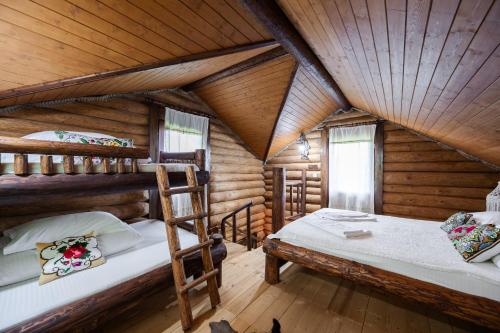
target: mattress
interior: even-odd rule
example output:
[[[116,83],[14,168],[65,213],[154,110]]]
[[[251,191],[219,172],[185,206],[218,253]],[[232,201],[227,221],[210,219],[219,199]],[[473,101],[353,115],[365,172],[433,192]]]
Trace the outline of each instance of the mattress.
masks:
[[[105,290],[167,264],[171,261],[167,243],[164,222],[156,220],[146,220],[130,225],[143,235],[143,240],[132,248],[114,255],[106,257],[106,263],[95,268],[76,273],[41,286],[38,285],[38,279],[33,279],[0,288],[0,332],[10,327],[38,316],[49,311]],[[182,249],[194,245],[198,242],[197,236],[179,228],[179,236]]]
[[[392,272],[466,293],[491,299],[500,302],[500,269],[491,261],[480,263],[468,263],[464,261],[448,239],[446,233],[440,229],[440,223],[430,221],[410,219],[379,215],[374,215],[377,222],[344,222],[334,221],[327,218],[328,214],[333,214],[339,210],[326,208],[306,216],[288,224],[275,234],[271,234],[267,238],[278,239],[284,242],[301,247],[368,265]],[[341,231],[365,229],[372,231],[372,236],[356,239],[347,239],[341,236]]]
[[[195,171],[199,171],[199,167],[194,164],[182,163],[168,163],[164,164],[167,168],[167,172],[185,172],[186,167],[191,166],[195,166]],[[159,164],[153,163],[139,163],[138,165],[140,173],[151,172],[156,172],[156,166]],[[0,163],[0,174],[14,174],[14,167],[13,163]],[[30,162],[28,165],[28,174],[36,174],[41,172],[40,163]],[[62,163],[53,163],[54,173],[64,173],[64,168]],[[76,173],[83,173],[83,164],[75,164],[74,168]],[[99,164],[94,165],[94,172],[97,173],[101,172],[102,168],[103,167]],[[110,165],[111,172],[116,172],[117,168],[116,163]],[[125,167],[127,172],[131,172],[131,165],[127,164]]]

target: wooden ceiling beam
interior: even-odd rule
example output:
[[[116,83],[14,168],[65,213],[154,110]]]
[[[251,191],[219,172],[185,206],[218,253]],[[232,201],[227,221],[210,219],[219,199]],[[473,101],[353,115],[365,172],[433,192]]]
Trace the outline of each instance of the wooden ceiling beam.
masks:
[[[278,44],[273,40],[267,40],[265,41],[257,42],[216,50],[180,57],[173,59],[132,67],[104,72],[77,77],[65,79],[49,82],[7,90],[0,93],[0,99],[22,96],[28,94],[51,90],[64,87],[101,80],[106,78],[110,78],[126,74],[134,73],[157,68],[169,66],[226,55],[250,50]]]
[[[315,77],[332,97],[339,106],[347,111],[351,106],[347,99],[337,84],[303,38],[278,5],[274,0],[263,1],[257,0],[239,0],[267,29],[280,44],[297,59],[300,64]]]
[[[187,91],[191,91],[202,87],[208,84],[221,79],[237,74],[246,70],[253,68],[262,64],[282,57],[287,55],[288,53],[283,47],[279,46],[268,51],[231,66],[218,72],[182,87],[183,90]]]

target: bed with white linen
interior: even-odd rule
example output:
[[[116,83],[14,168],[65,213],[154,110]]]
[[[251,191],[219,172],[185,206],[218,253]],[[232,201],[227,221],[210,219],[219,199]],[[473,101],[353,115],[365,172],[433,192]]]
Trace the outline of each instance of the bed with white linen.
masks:
[[[494,327],[500,323],[500,315],[497,311],[500,307],[500,268],[490,261],[481,263],[466,263],[447,237],[447,233],[440,229],[441,224],[436,222],[379,215],[370,215],[377,221],[339,221],[328,217],[340,211],[331,209],[323,209],[290,223],[268,236],[264,244],[266,255],[266,281],[276,284],[279,280],[279,267],[284,260],[295,262],[312,269],[373,286],[380,290],[431,305],[448,314],[462,316],[464,320],[472,317],[477,324]],[[342,232],[357,229],[371,230],[371,236],[356,238],[345,238]]]
[[[51,312],[56,311],[62,307],[72,303],[87,299],[93,295],[103,292],[151,272],[170,263],[170,256],[166,239],[165,226],[162,221],[154,220],[146,220],[130,225],[142,235],[142,240],[135,246],[122,252],[106,257],[106,263],[92,269],[73,274],[44,285],[40,286],[36,278],[0,288],[0,332],[6,331],[10,329],[19,328],[21,323],[29,323],[43,315],[50,316]],[[197,244],[197,236],[187,231],[179,229],[179,237],[182,249]],[[167,285],[167,277],[164,275],[164,284]],[[90,303],[93,307],[98,304]]]

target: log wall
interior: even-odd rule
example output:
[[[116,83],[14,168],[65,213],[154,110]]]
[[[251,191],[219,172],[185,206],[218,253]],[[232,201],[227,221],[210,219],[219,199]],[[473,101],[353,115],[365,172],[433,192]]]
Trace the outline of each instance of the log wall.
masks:
[[[113,99],[105,102],[85,103],[74,103],[55,105],[48,108],[38,108],[24,109],[0,116],[0,136],[19,137],[35,132],[54,130],[60,130],[86,132],[97,132],[121,138],[133,138],[135,146],[142,148],[149,148],[149,128],[148,123],[149,107],[141,103],[124,99]],[[30,220],[34,218],[73,212],[96,210],[108,211],[122,219],[128,219],[147,215],[149,210],[147,191],[105,195],[94,197],[82,197],[68,198],[60,201],[26,207],[22,205],[5,207],[0,207],[0,224],[4,226]]]
[[[384,129],[384,174],[383,213],[387,215],[436,220],[442,221],[459,210],[470,211],[485,211],[485,196],[492,191],[500,179],[500,173],[479,162],[471,161],[455,151],[446,149],[436,143],[389,124],[385,124]]]
[[[266,215],[264,228],[267,234],[271,233],[272,213],[272,167],[285,167],[287,170],[287,180],[297,180],[301,179],[301,169],[308,169],[307,174],[306,199],[306,213],[311,213],[320,209],[321,201],[320,195],[321,191],[321,176],[320,149],[321,131],[315,131],[305,135],[311,147],[309,154],[309,160],[301,160],[298,145],[294,143],[290,145],[285,149],[277,154],[267,161],[264,167],[265,197]],[[286,196],[287,202],[286,209],[286,216],[290,216],[289,207],[289,195],[287,192]],[[294,191],[294,209],[295,207],[296,197]]]
[[[242,142],[223,126],[211,120],[210,131],[210,157],[211,161],[210,190],[210,218],[212,226],[220,226],[222,218],[250,201],[254,204],[251,210],[251,231],[257,233],[257,238],[261,239],[265,236],[264,231],[265,220],[263,163],[247,150]],[[244,231],[246,224],[245,211],[237,214],[237,223]],[[226,232],[230,238],[231,228],[227,227]]]

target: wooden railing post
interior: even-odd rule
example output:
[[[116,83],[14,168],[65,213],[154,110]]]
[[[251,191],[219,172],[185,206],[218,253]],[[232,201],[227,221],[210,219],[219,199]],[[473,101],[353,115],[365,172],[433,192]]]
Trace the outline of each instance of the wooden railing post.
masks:
[[[249,252],[252,248],[251,226],[251,221],[250,208],[250,204],[246,209],[246,222],[247,240],[247,249]]]
[[[285,214],[286,200],[286,168],[279,167],[275,167],[273,170],[273,190],[272,213],[272,232],[275,233],[281,229],[284,225]]]
[[[232,217],[232,238],[233,242],[237,242],[237,228],[236,215],[235,213]]]

